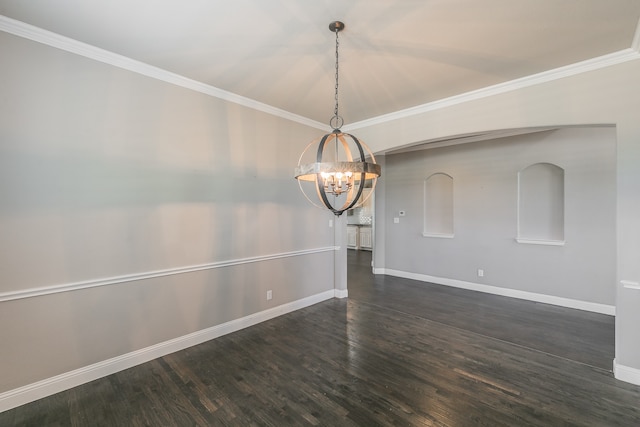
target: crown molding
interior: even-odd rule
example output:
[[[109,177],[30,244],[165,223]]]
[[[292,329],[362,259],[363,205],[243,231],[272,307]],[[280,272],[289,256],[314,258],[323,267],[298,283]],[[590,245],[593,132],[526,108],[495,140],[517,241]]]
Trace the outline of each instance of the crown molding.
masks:
[[[0,15],[0,30],[24,38],[149,77],[260,111],[314,128],[326,131],[327,125],[311,119],[197,81],[162,69],[40,28],[5,16]],[[548,71],[490,86],[458,95],[345,125],[342,129],[347,132],[444,108],[536,85],[634,60],[640,59],[640,20],[630,48]]]
[[[465,93],[383,115],[353,123],[344,127],[344,131],[351,131],[404,118],[488,97],[576,75],[639,59],[640,55],[638,48],[640,41],[640,31],[637,31],[634,41],[634,47],[623,50],[540,73],[494,85]]]
[[[101,62],[159,80],[253,109],[321,130],[326,130],[327,125],[293,113],[203,83],[133,59],[75,40],[5,16],[0,15],[0,30],[17,36]]]

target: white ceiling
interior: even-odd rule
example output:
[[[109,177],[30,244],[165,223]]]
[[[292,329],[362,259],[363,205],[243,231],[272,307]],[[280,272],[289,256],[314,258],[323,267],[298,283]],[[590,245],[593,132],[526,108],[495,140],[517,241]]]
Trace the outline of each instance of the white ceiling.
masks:
[[[291,0],[0,0],[1,15],[155,66],[223,90],[326,124],[333,114],[335,35],[327,29],[330,22],[341,19],[347,26],[340,34],[340,113],[348,124],[536,74],[637,47],[640,0]]]

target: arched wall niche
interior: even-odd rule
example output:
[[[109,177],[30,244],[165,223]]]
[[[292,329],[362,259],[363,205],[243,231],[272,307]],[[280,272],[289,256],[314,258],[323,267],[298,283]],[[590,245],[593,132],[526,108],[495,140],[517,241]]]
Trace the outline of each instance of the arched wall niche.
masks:
[[[518,221],[517,240],[521,243],[560,245],[564,244],[564,207],[565,203],[564,178],[564,169],[552,163],[535,163],[518,172]]]
[[[424,184],[424,211],[423,236],[428,237],[435,237],[452,238],[454,235],[454,203],[453,199],[454,183],[453,177],[445,173],[437,172],[425,179]]]

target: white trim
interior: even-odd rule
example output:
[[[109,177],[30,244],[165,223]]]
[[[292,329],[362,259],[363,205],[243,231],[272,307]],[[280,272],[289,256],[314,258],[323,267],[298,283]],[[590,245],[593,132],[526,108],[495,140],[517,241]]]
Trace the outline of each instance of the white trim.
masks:
[[[5,411],[36,400],[118,372],[152,360],[251,326],[265,321],[318,303],[334,297],[334,290],[329,290],[321,293],[221,324],[113,358],[6,392],[0,393],[0,412]]]
[[[439,234],[429,233],[423,232],[422,235],[424,237],[443,238],[453,238],[456,236],[453,234]]]
[[[347,298],[348,296],[348,291],[347,289],[341,290],[343,289],[334,289],[334,297],[340,299]]]
[[[554,305],[609,315],[615,316],[615,306],[614,306],[548,295],[512,289],[480,284],[453,279],[442,278],[416,273],[412,273],[390,269],[382,269],[384,273],[377,273],[443,285],[497,295]]]
[[[637,52],[640,52],[640,18],[637,26],[632,43],[631,48]]]
[[[40,43],[139,74],[182,87],[250,108],[305,125],[325,131],[329,129],[327,125],[293,113],[241,96],[165,70],[67,37],[40,28],[29,24],[0,15],[0,30],[14,35]]]
[[[616,379],[640,386],[640,369],[628,367],[617,363],[616,359],[614,359],[613,364],[613,372]]]
[[[0,302],[3,302],[15,300],[78,290],[142,280],[153,278],[194,272],[199,271],[267,261],[284,258],[321,253],[338,250],[338,247],[333,246],[306,250],[294,251],[247,258],[216,262],[205,264],[181,267],[140,273],[65,284],[0,293]]]
[[[625,288],[632,289],[640,290],[640,283],[635,281],[623,280],[620,281],[620,282]]]
[[[472,91],[383,115],[367,119],[343,126],[343,131],[348,132],[396,120],[405,118],[448,107],[536,85],[600,69],[634,60],[640,59],[639,47],[640,41],[634,39],[634,44],[632,48],[625,49],[605,55],[562,67]],[[636,34],[636,38],[640,40],[640,35]]]
[[[89,58],[153,78],[193,90],[318,129],[325,131],[329,130],[327,125],[316,121],[248,98],[205,84],[94,46],[0,15],[0,30],[14,35]],[[639,23],[631,47],[623,50],[566,66],[487,87],[402,110],[364,120],[343,126],[343,130],[347,132],[467,102],[591,71],[622,63],[640,58],[640,22]]]
[[[525,244],[542,245],[555,246],[564,246],[566,241],[562,240],[563,241],[555,240],[544,240],[528,239],[516,238],[516,242],[518,243]]]

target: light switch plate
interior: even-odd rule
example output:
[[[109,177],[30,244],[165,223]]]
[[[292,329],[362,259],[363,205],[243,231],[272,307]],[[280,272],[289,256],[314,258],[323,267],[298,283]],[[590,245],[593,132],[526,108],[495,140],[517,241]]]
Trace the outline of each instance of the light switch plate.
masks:
[[[398,217],[394,217],[393,221],[395,222],[393,223],[397,223],[396,224],[400,222],[400,219]]]

